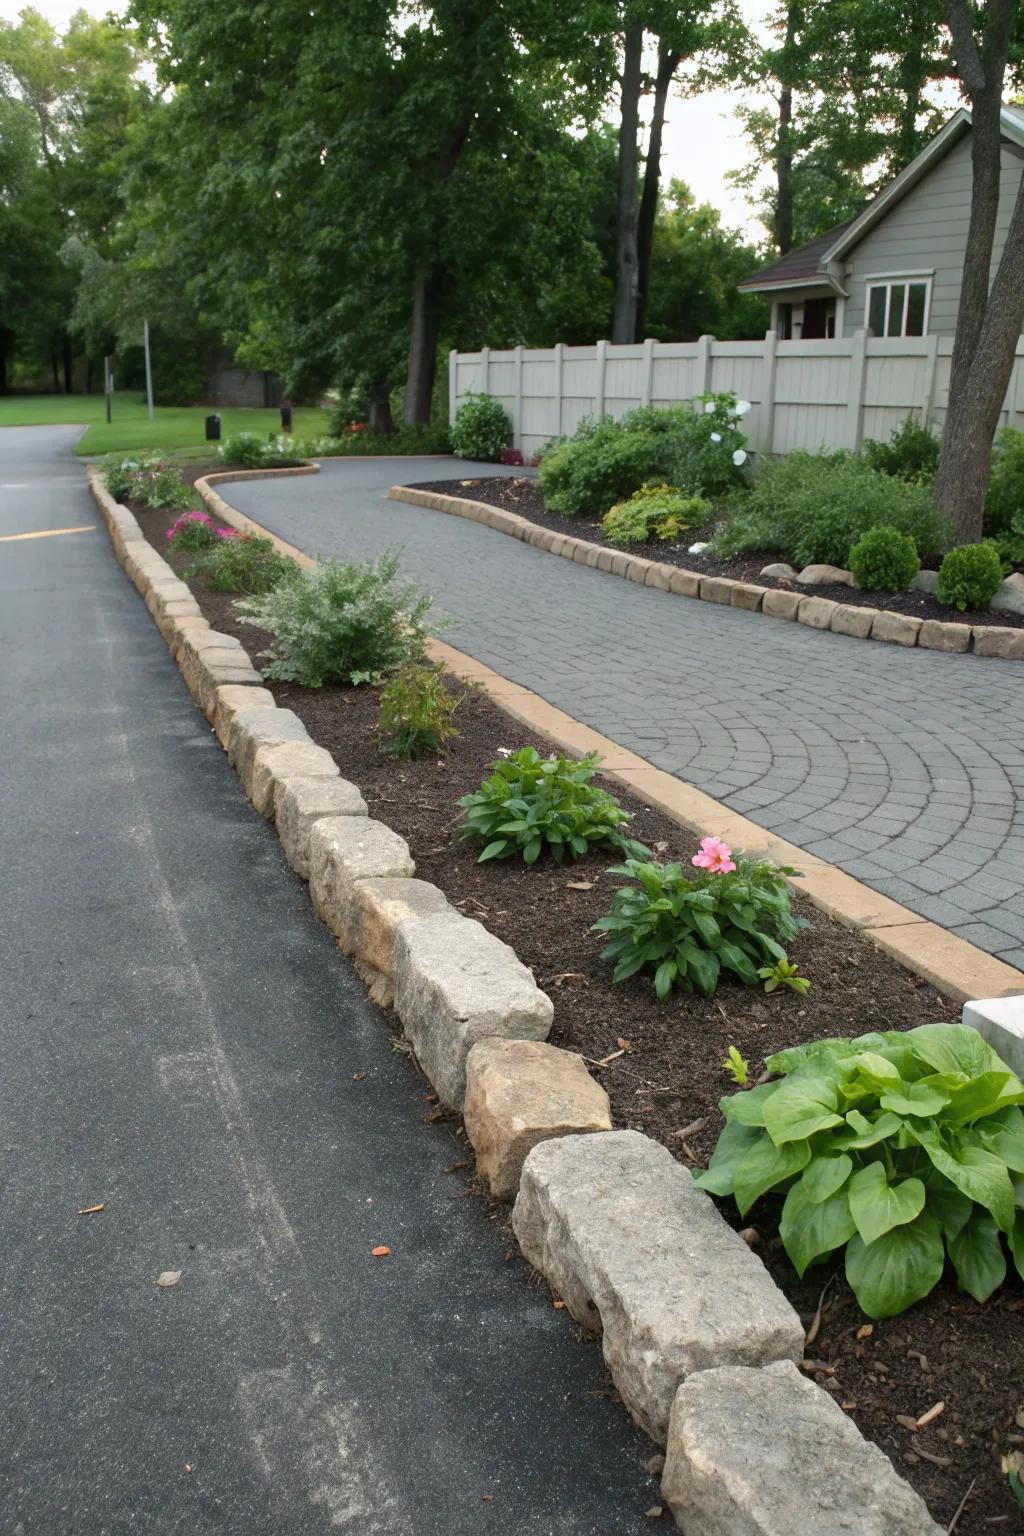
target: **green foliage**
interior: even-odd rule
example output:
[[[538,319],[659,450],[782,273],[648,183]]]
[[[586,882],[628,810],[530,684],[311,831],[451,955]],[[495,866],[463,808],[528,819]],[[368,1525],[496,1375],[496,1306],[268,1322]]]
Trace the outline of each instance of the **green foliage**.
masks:
[[[994,542],[987,540],[976,544],[959,546],[949,551],[944,558],[938,574],[937,595],[940,601],[951,604],[961,611],[986,609],[1003,579],[1002,563],[998,547]]]
[[[347,456],[430,456],[451,453],[451,442],[447,424],[432,423],[424,425],[398,428],[392,433],[385,434],[366,430],[344,432],[340,435],[309,439],[297,446],[305,459]]]
[[[287,435],[282,435],[264,440],[250,432],[241,432],[223,439],[219,451],[219,457],[225,464],[235,467],[251,469],[290,467],[304,462],[304,449],[302,444]]]
[[[799,449],[763,466],[751,493],[715,541],[716,552],[723,555],[753,552],[777,553],[800,567],[812,563],[827,563],[843,567],[853,545],[868,529],[887,525],[911,537],[921,558],[939,554],[946,547],[950,533],[927,488],[885,475],[844,451],[817,456]]]
[[[262,595],[244,599],[235,606],[241,621],[268,631],[274,638],[264,676],[316,688],[329,683],[354,684],[375,682],[422,658],[425,639],[432,631],[425,621],[433,600],[412,583],[397,583],[398,556],[388,550],[373,564],[346,564],[337,560],[324,561]]]
[[[614,504],[626,500],[649,481],[673,484],[691,496],[715,496],[742,482],[741,467],[746,458],[745,439],[739,428],[734,395],[703,396],[695,407],[682,405],[665,409],[642,407],[629,411],[618,422],[609,417],[583,420],[573,437],[555,445],[546,452],[540,466],[540,487],[547,507],[567,516],[603,516]]]
[[[724,340],[763,336],[770,323],[770,308],[762,295],[737,292],[737,284],[757,269],[764,257],[735,231],[723,227],[721,212],[710,203],[698,204],[686,183],[673,179],[661,197],[654,233],[646,334],[662,341],[693,341],[705,333]]]
[[[995,448],[985,510],[985,531],[1005,538],[1016,536],[1017,540],[1024,541],[1024,432],[1006,426],[998,435]]]
[[[201,551],[210,549],[218,543],[219,537],[216,526],[208,514],[199,510],[189,510],[182,513],[167,530],[166,536],[174,552],[189,551]]]
[[[625,829],[632,818],[613,796],[591,782],[599,770],[599,759],[591,754],[578,761],[554,756],[542,758],[533,747],[528,747],[504,753],[491,766],[491,776],[474,792],[459,799],[466,812],[459,836],[486,844],[478,862],[522,854],[525,864],[532,865],[546,847],[557,862],[582,856],[594,850],[611,847],[643,858],[649,851],[626,835]]]
[[[459,458],[482,461],[497,461],[502,449],[510,444],[512,436],[512,425],[507,413],[499,401],[487,394],[474,394],[470,393],[459,408],[451,432],[452,449]]]
[[[863,444],[862,454],[865,461],[870,467],[888,475],[915,483],[930,483],[934,478],[938,465],[940,442],[930,429],[908,414],[902,424],[894,430],[888,443],[869,439]]]
[[[735,1045],[729,1045],[727,1059],[722,1064],[723,1069],[729,1074],[737,1085],[742,1088],[748,1085],[750,1074],[750,1065]]]
[[[617,983],[641,971],[653,971],[656,995],[665,1000],[677,986],[690,993],[714,994],[723,969],[749,985],[758,985],[760,967],[788,959],[780,940],[792,939],[799,927],[791,912],[791,890],[784,876],[795,872],[740,856],[728,873],[688,869],[677,863],[661,864],[632,860],[610,872],[635,882],[616,890],[611,913],[594,924],[594,929],[614,936],[601,957],[616,962],[612,980]]]
[[[889,526],[877,526],[866,531],[851,548],[848,558],[849,568],[861,589],[897,592],[909,589],[921,569],[914,538]]]
[[[220,531],[191,574],[198,576],[210,590],[239,593],[249,596],[265,594],[284,581],[293,578],[301,569],[295,560],[278,552],[271,538],[238,531]]]
[[[196,498],[192,488],[187,485],[178,469],[157,455],[151,453],[134,459],[112,453],[102,461],[102,474],[107,489],[117,501],[131,500],[154,510],[186,509],[193,506]]]
[[[778,1053],[766,1063],[781,1079],[721,1101],[727,1121],[708,1169],[696,1183],[717,1196],[733,1195],[743,1216],[766,1194],[784,1195],[779,1234],[799,1274],[844,1247],[846,1275],[863,1310],[873,1319],[895,1315],[927,1295],[940,1280],[947,1256],[963,1289],[982,1302],[1001,1284],[1007,1271],[1004,1237],[1020,1274],[1024,1277],[1024,1215],[1014,1183],[1024,1171],[1024,1086],[974,1029],[954,1024],[927,1024],[904,1033],[891,1031],[817,1042]]]
[[[675,539],[689,527],[704,522],[711,513],[711,505],[701,498],[688,496],[674,487],[666,485],[654,486],[643,487],[627,500],[616,505],[601,520],[607,542],[618,547]]]
[[[804,995],[810,988],[809,980],[799,975],[797,966],[786,961],[778,961],[773,965],[766,966],[759,969],[758,974],[765,982],[765,992],[770,994],[780,989],[789,990],[799,995]]]
[[[137,462],[127,458],[120,454],[108,454],[101,460],[100,469],[105,487],[115,501],[122,502],[131,494]]]
[[[442,756],[448,741],[459,734],[452,720],[460,699],[445,686],[443,666],[415,665],[401,669],[387,682],[380,695],[377,733],[386,754],[399,760],[415,760],[428,755]]]

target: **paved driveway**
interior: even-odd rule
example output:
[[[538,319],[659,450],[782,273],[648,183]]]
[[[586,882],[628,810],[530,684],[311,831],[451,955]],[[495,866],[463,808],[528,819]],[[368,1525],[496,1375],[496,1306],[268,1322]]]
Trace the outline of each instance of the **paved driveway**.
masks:
[[[450,1130],[424,1124],[424,1089],[285,862],[271,827],[251,808],[137,594],[117,566],[66,429],[0,432],[0,536],[94,524],[93,532],[0,543],[0,623],[4,809],[0,822],[0,1381],[0,1530],[7,1536],[331,1536],[643,1536],[658,1489],[643,1470],[652,1448],[607,1394],[603,1363],[508,1252],[509,1238],[448,1166],[464,1157]],[[161,1271],[183,1272],[173,1289],[155,1285]],[[369,1256],[380,1241],[394,1250],[387,1261]]]
[[[664,769],[677,774],[759,823],[1010,963],[1024,966],[1024,667],[1014,662],[910,650],[850,639],[654,591],[546,554],[476,523],[386,500],[387,486],[505,471],[469,469],[457,460],[327,460],[320,475],[222,487],[232,504],[308,552],[364,559],[389,546],[402,547],[404,572],[418,577],[456,619],[452,643]]]

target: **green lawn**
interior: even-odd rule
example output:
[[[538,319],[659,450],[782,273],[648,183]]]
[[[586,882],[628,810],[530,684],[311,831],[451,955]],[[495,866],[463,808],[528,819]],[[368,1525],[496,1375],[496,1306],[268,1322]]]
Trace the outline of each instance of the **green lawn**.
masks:
[[[152,423],[137,391],[122,391],[114,393],[111,425],[107,424],[103,395],[0,397],[0,427],[72,423],[88,427],[75,447],[79,455],[92,455],[115,451],[143,451],[150,448],[174,454],[175,458],[210,457],[211,447],[205,443],[205,417],[213,411],[220,415],[222,436],[246,430],[265,436],[280,430],[280,413],[275,409],[200,407],[156,407]],[[327,411],[317,408],[295,408],[294,431],[299,438],[312,437],[327,432]]]

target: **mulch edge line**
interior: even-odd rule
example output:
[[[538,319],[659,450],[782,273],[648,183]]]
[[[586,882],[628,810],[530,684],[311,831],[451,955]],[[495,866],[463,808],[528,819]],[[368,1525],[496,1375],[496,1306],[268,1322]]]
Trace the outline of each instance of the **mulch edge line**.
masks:
[[[126,525],[133,525],[133,529],[142,537],[142,531],[137,521],[128,509],[115,502],[103,485],[99,471],[90,465],[87,470],[88,479],[95,498],[99,506],[112,541],[112,546],[119,562],[123,567],[126,562],[127,552],[123,538],[119,540],[114,533],[118,523],[123,532]],[[264,535],[274,538],[274,542],[283,550],[289,551],[290,547],[266,532],[260,526],[228,506],[209,484],[210,477],[206,477],[206,482],[200,492],[207,504],[217,502],[231,515],[224,519],[234,526],[244,526],[259,530]],[[435,642],[433,649],[438,652],[448,653],[447,655],[469,665],[475,669],[481,668],[481,664],[477,663],[439,642]],[[547,705],[535,695],[529,694],[528,690],[516,688],[516,685],[509,684],[503,679],[498,678],[497,674],[490,673],[491,677],[496,679],[507,688],[515,688],[518,693],[525,695],[540,704],[544,710],[550,710],[551,706]],[[153,584],[153,578],[137,573],[141,579],[133,579],[145,601],[148,594],[148,590]],[[790,1304],[785,1294],[772,1277],[765,1265],[765,1274],[769,1283],[778,1295],[784,1307],[788,1308]],[[834,1400],[831,1396],[818,1382],[813,1382],[816,1392],[820,1394],[822,1400],[827,1400],[829,1404],[834,1406]],[[876,1452],[877,1447],[863,1436],[857,1449],[858,1453],[862,1449],[870,1453]],[[165,567],[170,577],[177,580],[176,574],[167,562],[154,552],[154,557],[158,564]],[[608,775],[625,783],[630,782],[626,776],[629,770],[621,769]],[[584,731],[590,736],[596,735],[585,727],[581,727],[578,722],[571,721],[569,716],[562,717],[579,731]],[[307,567],[313,566],[316,562],[302,552],[297,552],[300,556],[302,564]],[[894,1475],[910,1489],[911,1486],[887,1456],[893,1468]],[[710,805],[718,805],[709,797],[700,795],[700,799]],[[173,656],[174,652],[170,641],[167,636],[162,636]],[[295,473],[295,470],[289,469],[282,471],[273,471],[261,473]],[[724,1225],[724,1219],[709,1200],[710,1205]],[[154,623],[158,622],[158,614],[151,612]],[[683,789],[688,789],[688,786],[684,786],[673,780],[676,786]],[[508,702],[504,702],[502,707],[509,708]],[[474,673],[474,680],[480,682],[479,678]],[[235,476],[225,476],[222,478],[235,478]],[[489,669],[483,668],[482,670],[489,673]],[[656,773],[661,771],[652,769],[651,771]],[[551,734],[543,730],[542,734]],[[560,715],[560,710],[553,713]],[[915,1497],[920,1497],[915,1490]],[[696,795],[700,794],[696,791],[692,791]],[[1024,975],[1020,980],[1024,983]],[[974,946],[964,946],[969,949]],[[623,749],[616,749],[621,753]],[[511,709],[510,714],[515,712]],[[628,756],[633,754],[622,754]],[[202,482],[197,482],[198,486]],[[897,953],[897,958],[901,957]],[[700,1373],[690,1373],[695,1375]]]
[[[553,554],[671,594],[710,601],[858,639],[870,639],[903,647],[1024,661],[1024,629],[997,624],[973,626],[919,618],[861,606],[852,607],[814,594],[769,588],[730,577],[716,576],[656,561],[547,529],[516,513],[484,503],[402,485],[391,486],[388,498],[475,521]],[[865,634],[857,633],[867,616],[871,625]]]

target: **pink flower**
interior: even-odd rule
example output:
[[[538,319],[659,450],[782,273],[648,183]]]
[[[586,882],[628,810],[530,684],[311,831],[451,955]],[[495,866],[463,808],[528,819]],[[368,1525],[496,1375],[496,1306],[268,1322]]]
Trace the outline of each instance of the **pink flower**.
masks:
[[[731,851],[725,843],[717,837],[710,836],[702,839],[699,853],[694,855],[691,862],[695,866],[713,873],[728,873],[734,871],[737,867],[732,858]]]

